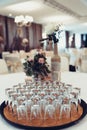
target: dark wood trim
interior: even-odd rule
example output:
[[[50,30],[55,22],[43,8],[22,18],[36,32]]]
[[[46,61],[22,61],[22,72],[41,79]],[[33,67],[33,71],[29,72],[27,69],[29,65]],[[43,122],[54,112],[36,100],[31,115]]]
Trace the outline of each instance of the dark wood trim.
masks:
[[[5,51],[6,51],[10,50],[8,49],[9,47],[9,39],[8,26],[7,22],[8,23],[7,21],[7,17],[5,15],[5,26],[6,32],[5,30],[6,34],[6,40]]]
[[[66,43],[66,48],[69,48],[69,31],[65,31],[65,35]]]

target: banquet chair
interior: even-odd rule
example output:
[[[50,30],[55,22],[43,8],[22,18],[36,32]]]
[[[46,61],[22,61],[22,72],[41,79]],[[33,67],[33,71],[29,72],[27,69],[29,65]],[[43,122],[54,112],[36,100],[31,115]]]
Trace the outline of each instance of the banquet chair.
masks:
[[[87,48],[83,48],[81,54],[81,72],[86,72],[87,74]]]
[[[4,59],[0,59],[0,74],[7,74],[8,72],[8,68],[6,63]]]
[[[23,72],[23,65],[19,57],[16,57],[15,55],[13,56],[9,56],[5,57],[5,60],[7,64],[9,72],[12,73],[19,72]]]
[[[31,48],[30,53],[35,55],[37,53],[37,49],[32,49]]]
[[[61,69],[62,73],[64,71],[69,71],[69,61],[68,57],[63,56],[59,56],[61,57]]]
[[[25,59],[26,57],[26,52],[24,50],[20,50],[19,53],[19,55],[21,59]]]
[[[11,53],[8,51],[5,52],[4,50],[2,53],[2,58],[5,59],[5,56],[9,55]]]
[[[82,55],[81,60],[81,72],[87,73],[87,55]]]
[[[74,71],[78,72],[79,71],[80,73],[80,50],[76,48],[69,48],[69,53],[70,57],[69,64],[70,65],[74,67],[70,67],[70,71]]]

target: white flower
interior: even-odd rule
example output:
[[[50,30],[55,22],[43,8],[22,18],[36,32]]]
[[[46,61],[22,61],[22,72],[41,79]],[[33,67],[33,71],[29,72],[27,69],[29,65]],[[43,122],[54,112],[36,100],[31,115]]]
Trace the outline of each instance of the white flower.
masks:
[[[28,39],[27,38],[23,38],[22,43],[23,46],[26,46],[28,43]]]

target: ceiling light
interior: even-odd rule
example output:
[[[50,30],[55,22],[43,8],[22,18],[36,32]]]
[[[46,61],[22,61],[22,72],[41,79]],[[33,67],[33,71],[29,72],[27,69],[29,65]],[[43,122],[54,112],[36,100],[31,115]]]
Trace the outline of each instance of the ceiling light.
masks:
[[[29,16],[25,15],[27,16],[19,15],[21,16],[16,16],[15,19],[15,23],[18,24],[16,25],[20,27],[25,26],[29,27],[33,21],[33,17],[31,16]]]

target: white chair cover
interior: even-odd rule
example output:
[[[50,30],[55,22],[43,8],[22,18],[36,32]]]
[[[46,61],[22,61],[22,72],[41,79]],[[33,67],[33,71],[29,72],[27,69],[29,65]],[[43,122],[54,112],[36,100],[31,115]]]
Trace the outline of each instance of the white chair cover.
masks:
[[[61,71],[69,71],[69,61],[68,57],[63,56],[59,56],[61,57]]]
[[[15,56],[16,55],[12,56],[14,55],[10,56],[11,55],[5,57],[5,58],[8,68],[8,69],[10,73],[19,72],[23,72],[23,65],[19,57]]]
[[[4,74],[8,73],[8,68],[6,63],[4,59],[0,59],[0,74]]]

